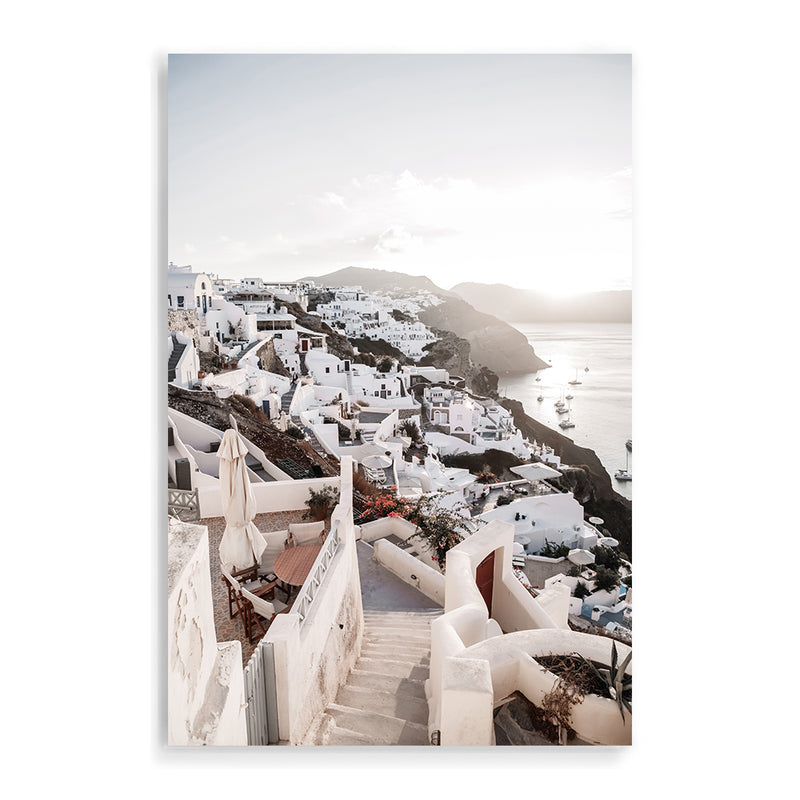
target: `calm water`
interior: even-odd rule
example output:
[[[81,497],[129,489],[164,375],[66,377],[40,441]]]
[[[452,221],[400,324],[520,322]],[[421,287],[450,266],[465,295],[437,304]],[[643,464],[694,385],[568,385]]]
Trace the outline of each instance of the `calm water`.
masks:
[[[521,401],[528,415],[570,438],[577,444],[594,450],[611,477],[616,491],[632,500],[632,482],[620,482],[613,479],[615,471],[626,466],[626,454],[629,468],[633,473],[633,454],[626,451],[625,442],[631,437],[632,369],[631,324],[583,323],[510,323],[526,336],[540,358],[551,363],[551,367],[534,374],[518,376],[500,376],[500,392]],[[556,415],[554,402],[567,394],[572,394],[570,415]],[[576,424],[574,428],[563,430],[557,424],[567,416]],[[581,385],[570,386],[568,382],[577,379]],[[544,401],[536,401],[541,391]]]

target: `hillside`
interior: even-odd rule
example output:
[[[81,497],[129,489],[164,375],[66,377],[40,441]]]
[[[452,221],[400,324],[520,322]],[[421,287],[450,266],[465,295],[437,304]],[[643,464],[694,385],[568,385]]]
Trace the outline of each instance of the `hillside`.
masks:
[[[317,454],[307,442],[298,440],[278,430],[273,424],[253,403],[249,398],[233,395],[227,399],[221,399],[211,392],[188,391],[169,383],[168,388],[168,406],[222,431],[230,427],[229,415],[233,415],[236,420],[240,433],[264,452],[274,463],[276,459],[290,459],[304,469],[311,469],[313,465],[318,465],[325,476],[339,475],[338,465]]]
[[[404,273],[362,268],[349,267],[321,276],[314,276],[300,280],[313,280],[317,285],[330,286],[360,285],[365,291],[395,291],[402,293],[428,291],[444,299],[443,303],[425,308],[419,315],[419,320],[429,327],[453,332],[456,336],[467,340],[471,347],[469,356],[476,367],[485,367],[495,373],[532,372],[550,366],[537,356],[524,335],[503,320],[509,317],[498,318],[478,310],[468,302],[452,293],[442,289],[425,276],[411,276]]]
[[[513,322],[632,322],[632,294],[630,290],[589,293],[561,298],[555,298],[539,292],[521,289],[501,284],[463,283],[453,287],[451,291],[479,310]]]
[[[399,272],[367,268],[348,267],[320,276],[307,276],[298,280],[308,280],[313,281],[319,286],[331,287],[354,286],[361,286],[365,291],[370,292],[382,291],[387,292],[412,292],[427,291],[444,297],[453,296],[451,292],[442,289],[425,276],[413,276]]]
[[[510,372],[531,372],[550,367],[547,363],[538,357],[523,334],[500,319],[476,310],[473,306],[459,298],[453,297],[438,305],[423,309],[418,318],[429,327],[447,330],[468,341],[471,347],[470,356],[474,364],[486,367],[498,374]]]

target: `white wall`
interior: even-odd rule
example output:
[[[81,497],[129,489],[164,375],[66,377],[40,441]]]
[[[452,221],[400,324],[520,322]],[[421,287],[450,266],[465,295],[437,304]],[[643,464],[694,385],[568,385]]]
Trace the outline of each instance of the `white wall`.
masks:
[[[206,527],[170,520],[168,532],[168,694],[168,745],[247,745],[241,644],[237,641],[218,644],[216,639],[210,575],[208,532]]]
[[[342,463],[340,502],[332,516],[332,524],[336,524],[341,540],[338,551],[330,564],[302,627],[298,613],[292,612],[278,616],[270,627],[265,638],[274,644],[280,738],[292,744],[303,744],[314,719],[335,697],[359,656],[363,631],[363,615],[355,540],[355,528],[352,518],[352,462],[346,457]]]
[[[406,583],[414,587],[426,596],[438,604],[444,607],[445,597],[445,578],[443,574],[427,565],[416,557],[411,555],[385,539],[378,539],[374,545],[374,559],[383,566]]]

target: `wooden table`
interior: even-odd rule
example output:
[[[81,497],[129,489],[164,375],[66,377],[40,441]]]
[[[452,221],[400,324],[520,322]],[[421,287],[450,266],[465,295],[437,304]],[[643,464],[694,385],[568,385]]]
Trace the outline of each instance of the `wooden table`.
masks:
[[[292,587],[299,587],[303,585],[323,545],[300,545],[286,549],[275,558],[273,570],[278,579]],[[287,604],[290,598],[291,588],[287,597]]]

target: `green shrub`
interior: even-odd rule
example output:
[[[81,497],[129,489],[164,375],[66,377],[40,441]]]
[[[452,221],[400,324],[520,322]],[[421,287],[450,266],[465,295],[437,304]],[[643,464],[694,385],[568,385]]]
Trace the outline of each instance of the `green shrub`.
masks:
[[[579,599],[582,599],[588,596],[591,592],[585,583],[581,581],[578,581],[574,590],[573,596]]]
[[[505,495],[500,495],[497,500],[496,504],[498,507],[508,505],[513,501],[509,496]]]
[[[326,486],[319,490],[311,488],[309,490],[310,497],[305,502],[309,509],[303,514],[303,518],[318,521],[326,519],[339,501],[339,490],[332,486]]]
[[[595,583],[596,589],[608,591],[612,591],[618,587],[620,583],[620,579],[619,574],[615,571],[602,566],[596,569]]]
[[[305,438],[305,435],[303,431],[297,427],[293,425],[289,425],[286,430],[286,434],[296,439],[301,440]]]
[[[558,545],[545,539],[545,546],[539,551],[539,555],[551,558],[559,558],[566,557],[569,553],[569,547],[563,544]]]

